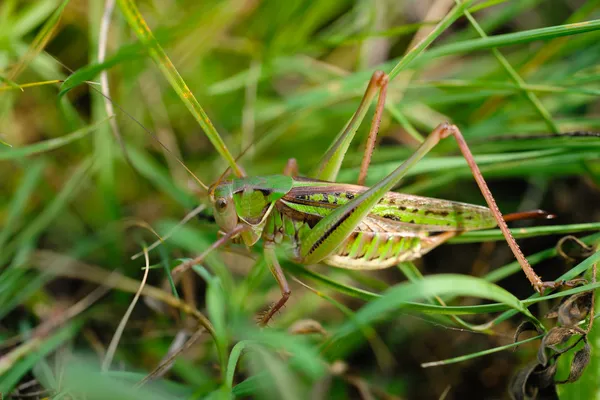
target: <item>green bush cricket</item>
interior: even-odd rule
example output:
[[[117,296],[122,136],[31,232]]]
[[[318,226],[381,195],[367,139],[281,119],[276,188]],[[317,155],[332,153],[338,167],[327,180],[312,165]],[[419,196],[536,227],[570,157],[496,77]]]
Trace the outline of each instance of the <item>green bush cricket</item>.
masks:
[[[420,257],[449,239],[466,231],[499,227],[528,279],[536,291],[541,292],[570,282],[544,282],[533,270],[512,236],[504,220],[549,216],[540,210],[502,216],[490,191],[459,129],[452,124],[441,124],[433,131],[413,154],[384,179],[370,188],[363,186],[366,176],[385,103],[388,81],[386,73],[377,70],[373,75],[357,110],[346,126],[338,135],[321,160],[317,169],[306,178],[299,176],[295,160],[289,160],[283,175],[248,177],[237,167],[238,175],[234,180],[218,181],[208,189],[209,198],[222,236],[200,256],[175,268],[172,273],[178,274],[203,260],[207,253],[231,240],[241,242],[250,248],[262,238],[265,259],[280,288],[282,296],[262,317],[261,324],[266,324],[286,302],[291,292],[274,250],[275,245],[285,246],[290,257],[294,262],[305,264],[323,263],[337,267],[361,270],[381,269]],[[449,136],[454,136],[489,207],[390,192],[410,169],[441,140]],[[335,183],[342,161],[357,130],[377,93],[379,94],[357,185]]]

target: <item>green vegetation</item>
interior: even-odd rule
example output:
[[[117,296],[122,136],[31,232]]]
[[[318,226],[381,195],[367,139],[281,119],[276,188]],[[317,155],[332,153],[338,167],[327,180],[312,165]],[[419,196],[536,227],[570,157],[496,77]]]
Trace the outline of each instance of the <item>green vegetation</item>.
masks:
[[[597,101],[600,90],[600,2],[594,0],[318,1],[267,2],[231,0],[160,2],[118,0],[111,15],[104,1],[4,0],[0,9],[0,394],[16,396],[38,392],[40,398],[124,398],[145,399],[250,396],[254,398],[460,398],[469,392],[479,398],[500,398],[520,386],[510,377],[529,371],[543,360],[556,369],[555,381],[576,380],[556,387],[561,399],[600,397],[600,330],[595,327],[580,341],[590,303],[589,291],[598,287],[591,273],[599,258],[600,134]],[[259,250],[233,244],[214,252],[179,281],[169,274],[174,267],[206,250],[217,239],[217,226],[206,217],[178,223],[200,204],[208,204],[202,184],[213,184],[235,159],[248,175],[278,174],[290,157],[297,158],[301,172],[310,172],[354,111],[374,69],[390,72],[388,100],[367,182],[373,185],[399,165],[437,124],[450,120],[462,130],[503,212],[542,208],[558,216],[552,221],[529,221],[513,230],[529,260],[544,279],[588,278],[585,285],[536,296],[497,230],[475,231],[457,238],[416,262],[381,271],[365,272],[282,263],[292,286],[292,298],[264,330],[254,321],[280,294]],[[445,140],[410,172],[402,192],[480,204],[484,202],[454,141]],[[356,182],[368,129],[363,123],[340,171],[340,182]],[[537,332],[519,335],[520,344],[514,353],[514,333],[524,320]],[[101,73],[107,73],[110,103],[102,96]],[[561,341],[576,347],[553,361]],[[557,319],[547,315],[557,302],[565,300]]]

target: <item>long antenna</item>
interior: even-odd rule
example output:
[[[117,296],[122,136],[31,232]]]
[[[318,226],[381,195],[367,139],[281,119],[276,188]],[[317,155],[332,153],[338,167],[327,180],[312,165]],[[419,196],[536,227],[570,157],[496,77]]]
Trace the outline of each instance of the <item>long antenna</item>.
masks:
[[[118,103],[114,102],[111,98],[100,91],[94,87],[93,88],[92,82],[87,82],[88,86],[108,100],[112,102],[113,105],[126,115],[137,124],[146,132],[165,150],[189,173],[204,190],[208,192],[208,186],[201,181],[185,164],[182,160],[178,157],[165,145],[159,140],[155,133],[151,131],[147,128],[139,121],[129,113],[121,107]]]
[[[85,81],[89,88],[98,93],[113,104],[118,109],[138,125],[147,133],[171,156],[184,168],[205,191],[208,192],[208,186],[201,181],[185,164],[182,160],[178,157],[166,146],[159,140],[155,133],[154,133],[147,128],[138,120],[129,113],[111,98],[103,93],[95,87],[96,82]],[[119,133],[115,132],[117,139],[122,150],[129,163],[133,166],[128,155],[122,139]],[[55,61],[72,74],[74,71],[55,57],[46,52],[46,54],[50,55]]]

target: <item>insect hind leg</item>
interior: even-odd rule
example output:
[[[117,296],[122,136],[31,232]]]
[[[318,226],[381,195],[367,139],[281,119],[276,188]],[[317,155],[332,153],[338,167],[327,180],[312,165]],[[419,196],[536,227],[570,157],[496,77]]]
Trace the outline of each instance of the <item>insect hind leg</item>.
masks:
[[[368,137],[365,152],[361,164],[360,171],[357,183],[360,185],[364,185],[366,180],[368,170],[379,130],[381,120],[385,106],[385,102],[387,94],[387,90],[389,79],[387,74],[377,71],[381,73],[376,76],[377,72],[373,75],[373,79],[376,79],[376,82],[379,87],[379,95],[374,116],[371,125]]]
[[[547,288],[555,288],[569,283],[567,282],[544,282],[536,273],[526,259],[508,227],[490,190],[486,183],[462,134],[457,126],[445,123],[435,129],[439,129],[441,138],[453,136],[458,144],[459,148],[469,167],[477,184],[501,231],[513,253],[529,281],[537,292],[542,293]]]
[[[387,75],[382,71],[375,71],[372,76],[361,100],[360,104],[355,112],[342,131],[338,134],[329,148],[319,163],[318,167],[309,176],[321,180],[335,182],[342,163],[342,162],[353,139],[358,129],[370,107],[371,103],[379,91],[379,97],[377,109],[372,123],[364,159],[362,163],[361,171],[367,167],[370,162],[371,155],[378,129],[385,100],[385,95],[389,79]]]

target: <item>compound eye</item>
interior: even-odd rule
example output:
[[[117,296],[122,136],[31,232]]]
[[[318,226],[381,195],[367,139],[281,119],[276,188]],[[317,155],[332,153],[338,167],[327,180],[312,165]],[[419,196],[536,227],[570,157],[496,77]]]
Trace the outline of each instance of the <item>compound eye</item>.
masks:
[[[227,200],[224,198],[218,198],[216,201],[216,208],[220,211],[224,210],[227,206]]]

